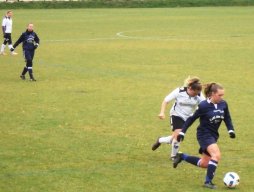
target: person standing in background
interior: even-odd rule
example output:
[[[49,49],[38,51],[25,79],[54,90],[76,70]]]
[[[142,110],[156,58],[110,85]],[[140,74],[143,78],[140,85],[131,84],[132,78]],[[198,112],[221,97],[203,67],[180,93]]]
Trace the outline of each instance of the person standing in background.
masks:
[[[29,72],[30,80],[32,81],[36,81],[33,75],[33,60],[35,52],[35,50],[39,45],[40,40],[38,36],[34,31],[34,25],[31,23],[29,23],[25,32],[23,32],[19,38],[15,43],[11,49],[11,51],[15,51],[14,50],[21,42],[22,44],[23,52],[25,59],[26,65],[23,70],[20,76],[21,80],[25,80],[25,75],[28,71]]]
[[[0,55],[6,55],[6,53],[4,51],[7,44],[8,42],[8,46],[10,50],[12,55],[17,55],[17,53],[13,51],[11,51],[13,47],[12,44],[12,39],[11,35],[12,31],[12,17],[13,13],[10,9],[6,14],[2,21],[2,29],[3,33],[4,41],[1,46]]]

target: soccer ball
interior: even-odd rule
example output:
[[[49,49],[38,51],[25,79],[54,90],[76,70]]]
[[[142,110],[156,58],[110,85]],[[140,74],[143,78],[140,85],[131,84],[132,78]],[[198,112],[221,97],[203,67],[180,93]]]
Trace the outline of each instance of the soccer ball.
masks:
[[[240,179],[239,175],[237,173],[233,172],[229,172],[225,174],[223,181],[225,185],[229,188],[235,188],[238,184],[239,186]]]

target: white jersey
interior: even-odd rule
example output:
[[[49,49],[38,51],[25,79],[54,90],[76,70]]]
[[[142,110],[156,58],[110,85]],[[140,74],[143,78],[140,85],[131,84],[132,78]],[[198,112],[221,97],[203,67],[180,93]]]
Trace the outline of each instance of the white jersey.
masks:
[[[172,115],[180,117],[185,121],[187,120],[187,118],[191,116],[197,107],[199,103],[203,100],[205,100],[205,98],[202,94],[192,97],[188,95],[187,91],[187,87],[180,87],[182,88],[177,88],[168,95],[165,97],[164,101],[168,103],[169,102],[173,100],[175,100],[175,102],[170,111],[170,116],[172,116]]]
[[[2,27],[5,27],[5,31],[3,32],[8,33],[12,33],[12,18],[7,17],[5,16],[2,21]]]

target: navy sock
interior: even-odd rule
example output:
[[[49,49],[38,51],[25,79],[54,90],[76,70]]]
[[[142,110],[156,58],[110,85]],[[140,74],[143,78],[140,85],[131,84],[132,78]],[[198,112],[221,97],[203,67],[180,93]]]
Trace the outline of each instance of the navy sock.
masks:
[[[214,160],[210,160],[208,164],[207,172],[206,177],[206,183],[207,183],[211,182],[214,176],[218,163],[218,162]]]
[[[198,161],[199,163],[200,159],[199,157],[191,156],[186,155],[188,154],[183,154],[182,159],[183,157],[183,161],[184,160],[187,162],[196,166],[199,166]]]
[[[28,70],[27,67],[24,67],[22,74],[23,75],[25,75]]]

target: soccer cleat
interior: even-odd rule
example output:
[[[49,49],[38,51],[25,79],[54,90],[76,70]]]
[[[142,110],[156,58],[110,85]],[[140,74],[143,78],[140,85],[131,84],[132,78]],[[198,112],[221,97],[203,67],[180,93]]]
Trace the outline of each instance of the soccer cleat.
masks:
[[[36,79],[32,78],[31,77],[30,81],[36,81]]]
[[[17,53],[13,51],[12,50],[11,55],[18,55],[18,53]]]
[[[162,144],[160,143],[159,142],[159,137],[153,145],[152,148],[153,152],[154,151]]]
[[[171,156],[170,154],[169,159],[174,162],[174,160],[176,156]]]
[[[177,153],[175,157],[174,156],[173,166],[175,169],[178,165],[182,160],[183,153]]]
[[[4,55],[2,56],[8,55],[4,52],[0,52],[0,55]]]
[[[218,187],[210,181],[211,182],[205,182],[203,186],[203,187],[211,189],[215,189]]]
[[[25,75],[20,75],[20,78],[23,80],[25,80]]]

